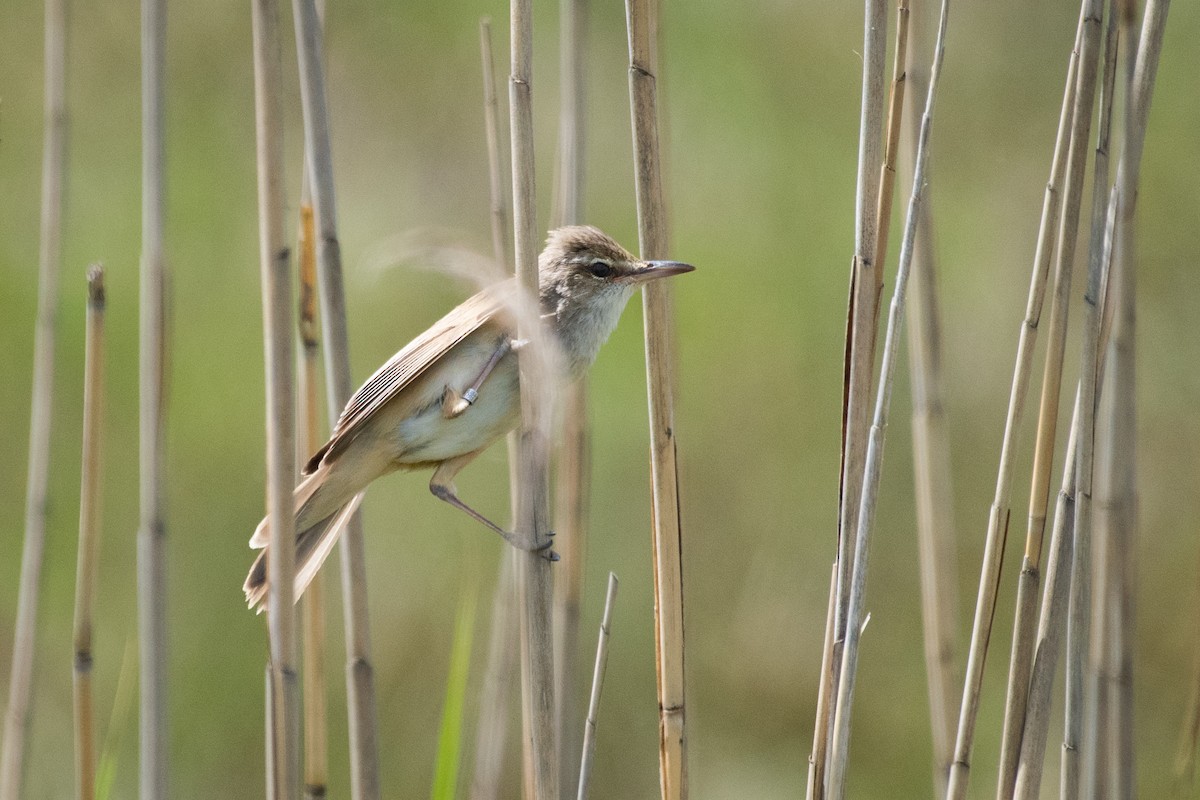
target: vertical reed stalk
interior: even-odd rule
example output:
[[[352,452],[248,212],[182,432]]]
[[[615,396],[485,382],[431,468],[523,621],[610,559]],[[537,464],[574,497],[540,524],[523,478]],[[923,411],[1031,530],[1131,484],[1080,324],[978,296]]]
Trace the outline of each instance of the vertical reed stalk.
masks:
[[[854,554],[853,547],[866,453],[879,307],[882,290],[882,265],[873,262],[878,242],[876,213],[879,195],[879,166],[882,162],[883,113],[887,18],[886,0],[865,0],[864,21],[862,92],[855,208],[855,246],[851,266],[844,374],[837,553],[837,595],[832,672],[834,683],[840,674]]]
[[[272,692],[271,729],[267,738],[272,742],[275,797],[293,799],[300,794],[300,710],[293,580],[295,571],[295,535],[292,490],[296,478],[294,377],[290,259],[284,220],[284,187],[279,10],[275,0],[256,0],[252,5],[255,94],[260,261],[263,301],[267,452],[267,506],[272,528],[273,545],[268,551],[270,581],[267,600]]]
[[[952,489],[953,483],[948,426],[943,397],[941,320],[931,202],[927,201],[921,207],[917,222],[908,310],[908,343],[913,411],[913,451],[924,648],[930,714],[934,797],[945,797],[953,749],[957,683],[956,668],[957,635],[956,544]],[[915,97],[924,96],[928,85],[928,64],[924,56],[908,59],[907,80]],[[927,13],[909,22],[913,44],[910,52],[924,54],[932,51]],[[902,153],[910,179],[916,139],[919,133],[920,108],[910,103],[906,108],[913,145]]]
[[[83,414],[80,516],[74,620],[74,652],[73,667],[76,797],[80,800],[90,800],[96,796],[96,749],[92,682],[93,660],[92,640],[96,589],[97,560],[101,527],[100,523],[103,425],[105,292],[102,267],[97,264],[89,268],[84,377],[84,410]]]
[[[166,573],[165,467],[166,271],[164,240],[165,214],[165,68],[166,0],[142,0],[142,138],[143,169],[139,371],[140,385],[140,528],[138,534],[138,597],[140,641],[140,787],[142,800],[159,800],[168,796],[168,715],[166,691],[167,652]]]
[[[680,800],[687,797],[687,747],[685,705],[684,618],[682,587],[682,538],[676,458],[677,444],[673,414],[675,383],[675,346],[671,287],[665,281],[646,285],[643,296],[650,432],[657,686],[660,718],[660,784],[663,800]],[[626,0],[630,66],[629,77],[640,254],[646,260],[665,257],[668,239],[666,211],[662,183],[658,129],[657,60],[658,4],[653,0]]]
[[[1094,769],[1084,779],[1097,785],[1095,772],[1107,761],[1109,791],[1118,797],[1134,797],[1135,771],[1133,700],[1134,597],[1137,513],[1136,468],[1136,246],[1135,227],[1136,197],[1145,132],[1169,3],[1152,0],[1147,3],[1138,48],[1127,47],[1122,155],[1118,171],[1112,273],[1114,312],[1110,344],[1108,401],[1097,427],[1107,441],[1097,465],[1098,528],[1109,545],[1096,584],[1110,608],[1106,611],[1109,637],[1105,671],[1114,684],[1109,704],[1114,717],[1111,721],[1115,751],[1102,760],[1097,752]],[[1118,3],[1122,38],[1131,44],[1134,37],[1134,3]]]
[[[884,435],[887,425],[895,373],[895,360],[898,349],[917,223],[927,183],[928,140],[930,135],[937,88],[943,63],[949,0],[942,1],[928,88],[914,162],[913,186],[906,217],[894,292],[892,297],[883,349],[881,373],[862,482],[861,502],[857,517],[854,566],[845,632],[846,636],[834,714],[828,786],[829,796],[837,800],[844,796],[848,758],[851,714],[868,563],[870,533],[874,523],[882,466]]]
[[[908,0],[897,0],[897,24],[894,51],[893,75],[890,87],[884,155],[880,171],[878,198],[875,216],[877,224],[875,245],[872,258],[877,274],[881,276],[886,259],[896,172],[896,167],[907,82],[906,60],[909,24],[909,9]]]
[[[1021,742],[1035,635],[1037,595],[1040,583],[1040,565],[1054,453],[1067,328],[1072,272],[1094,102],[1102,10],[1101,0],[1086,0],[1081,11],[1077,80],[1067,160],[1064,201],[1059,223],[1058,248],[1052,291],[1046,359],[1044,367],[1029,506],[1026,544],[1018,585],[997,794],[998,800],[1011,797],[1022,747]]]
[[[470,792],[472,800],[494,800],[502,795],[500,786],[508,727],[509,692],[515,659],[511,642],[517,637],[513,554],[503,552],[500,559],[499,571],[493,597],[489,645],[479,703],[480,717],[477,725],[474,772]],[[488,156],[493,255],[498,265],[509,265],[512,258],[511,241],[512,227],[506,196],[507,185],[500,141],[499,110],[493,57],[490,19],[480,20],[480,39],[483,74],[485,130]],[[516,465],[516,436],[510,433],[508,440],[510,483],[513,493],[512,506],[516,505],[515,493],[518,480]]]
[[[530,551],[518,555],[518,583],[521,594],[521,638],[523,714],[532,757],[533,794],[537,800],[559,799],[553,657],[554,653],[551,618],[551,565],[542,552]],[[533,25],[531,0],[514,0],[510,5],[511,74],[509,88],[513,183],[514,248],[518,283],[536,298],[538,290],[537,224],[536,216],[532,103],[532,65]],[[549,434],[547,427],[552,397],[546,390],[552,377],[544,373],[538,360],[545,354],[540,328],[522,315],[518,335],[532,343],[521,350],[519,357],[522,421],[519,437],[519,476],[516,513],[517,529],[526,535],[531,546],[544,542],[549,531]]]
[[[319,571],[312,579],[302,599],[304,633],[302,639],[304,774],[305,796],[311,800],[321,800],[326,796],[328,778],[327,707],[324,661],[326,643],[325,584],[323,573]],[[319,367],[320,343],[316,315],[317,299],[315,229],[308,179],[302,180],[302,191],[298,255],[300,292],[298,321],[301,346],[298,441],[297,456],[304,459],[319,447]]]
[[[321,445],[319,383],[320,337],[317,316],[318,291],[317,286],[316,232],[309,171],[303,168],[298,231],[298,256],[299,292],[297,322],[301,349],[298,400],[297,453],[298,463],[302,463]],[[302,671],[304,766],[304,795],[307,800],[323,800],[327,794],[328,774],[328,744],[325,663],[326,638],[325,593],[325,573],[319,570],[311,580],[302,600]],[[318,17],[323,30],[325,19],[324,2],[319,2]]]
[[[618,588],[618,581],[616,575],[610,571],[608,581],[605,602],[597,646],[591,691],[582,743],[582,752],[579,770],[577,800],[586,800],[588,792],[595,750],[595,739],[599,704],[602,692],[607,661],[608,645],[611,628],[612,613]]]
[[[54,354],[61,254],[61,234],[66,162],[67,113],[65,84],[67,8],[66,0],[45,0],[43,165],[42,172],[37,315],[35,325],[29,447],[25,504],[25,524],[7,706],[0,743],[0,800],[19,800],[24,778],[24,758],[32,717],[33,682],[37,627],[37,613],[48,509],[49,459],[53,401]]]
[[[1022,420],[1045,292],[1045,285],[1055,244],[1067,149],[1068,132],[1075,103],[1076,80],[1083,23],[1082,13],[1069,63],[1049,179],[1045,190],[1025,315],[1020,328],[1015,367],[1002,442],[995,494],[990,510],[978,591],[974,614],[947,797],[951,800],[965,800],[970,772],[970,763],[984,671],[994,616],[1009,522],[1012,477],[1015,465],[1013,449]]]
[[[1092,510],[1095,422],[1104,300],[1107,278],[1106,241],[1109,189],[1109,146],[1116,66],[1117,39],[1116,16],[1110,5],[1105,35],[1097,140],[1094,166],[1088,280],[1084,296],[1085,313],[1078,409],[1079,421],[1073,557],[1066,650],[1066,703],[1064,724],[1060,792],[1063,800],[1079,800],[1080,756],[1084,718],[1085,664],[1089,650],[1092,603]]]
[[[590,476],[590,426],[588,421],[587,380],[585,376],[565,389],[556,486],[556,533],[562,561],[557,570],[554,588],[555,659],[561,784],[565,793],[577,785],[584,712],[578,687],[579,623],[586,553]],[[557,177],[555,226],[583,223],[585,118],[588,0],[560,0],[560,126]]]
[[[1044,594],[1026,696],[1027,704],[1019,713],[1023,728],[1019,738],[1020,746],[1012,793],[1023,800],[1039,797],[1048,729],[1052,687],[1068,611],[1068,582],[1073,554],[1074,524],[1075,520],[1077,440],[1080,432],[1080,393],[1076,392],[1075,415],[1071,426],[1062,486],[1058,496],[1051,540],[1051,551],[1047,568],[1047,584]]]
[[[831,707],[833,691],[831,664],[833,649],[834,616],[835,612],[837,577],[837,566],[836,559],[831,568],[831,576],[825,629],[814,726],[813,746],[809,756],[806,786],[806,800],[813,800],[824,796],[828,734],[831,721]]]
[[[325,346],[327,404],[332,421],[336,419],[352,392],[340,245],[338,235],[326,86],[321,43],[323,38],[314,0],[293,0],[304,124],[306,159],[310,173],[313,207],[318,229],[317,265],[320,288],[322,329]],[[367,606],[366,575],[361,514],[354,515],[340,539],[344,620],[347,655],[346,673],[350,738],[351,790],[353,800],[372,800],[380,796],[376,703]]]

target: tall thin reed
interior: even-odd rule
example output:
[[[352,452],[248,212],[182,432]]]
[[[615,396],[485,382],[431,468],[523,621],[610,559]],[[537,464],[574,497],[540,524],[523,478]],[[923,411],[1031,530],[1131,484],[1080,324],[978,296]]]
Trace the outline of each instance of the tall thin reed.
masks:
[[[921,204],[914,246],[907,328],[912,404],[912,429],[918,549],[922,605],[922,626],[930,716],[934,797],[945,797],[953,751],[956,695],[958,684],[956,660],[958,611],[956,533],[953,505],[953,478],[947,417],[943,397],[941,313],[938,298],[938,282],[931,200]],[[910,56],[906,71],[911,92],[917,97],[923,97],[928,87],[928,60],[924,54],[932,51],[930,18],[927,13],[910,20]],[[910,102],[906,107],[912,145],[902,152],[905,173],[910,177],[920,123],[920,108]]]
[[[855,247],[851,262],[844,364],[838,495],[839,499],[835,565],[836,597],[830,658],[822,658],[821,686],[836,686],[840,673],[853,562],[853,547],[866,451],[870,392],[872,387],[879,302],[882,291],[882,265],[873,262],[880,243],[877,228],[880,169],[882,162],[883,114],[887,16],[885,0],[865,0],[862,85],[855,209]],[[826,771],[832,756],[829,745],[832,722],[831,714],[824,729],[817,725],[809,762],[818,773]],[[814,784],[815,798],[823,798],[826,790],[823,780]]]
[[[1077,390],[1075,407],[1064,468],[1062,486],[1057,499],[1047,571],[1047,578],[1036,636],[1036,646],[1030,668],[1025,707],[1020,712],[1021,725],[1020,748],[1012,792],[1015,797],[1025,800],[1038,797],[1041,787],[1050,712],[1051,691],[1068,615],[1069,580],[1073,555],[1078,444],[1080,432],[1080,394]]]
[[[556,481],[556,539],[562,559],[557,571],[554,587],[555,660],[561,784],[565,791],[577,785],[584,710],[578,686],[580,604],[583,593],[591,474],[587,378],[582,377],[565,389]],[[584,166],[585,162],[587,34],[588,0],[560,0],[560,122],[554,227],[584,223]]]
[[[998,593],[1010,515],[1011,488],[1015,459],[1013,450],[1023,417],[1050,263],[1055,247],[1070,123],[1074,106],[1079,54],[1078,50],[1083,24],[1082,15],[1068,63],[1063,99],[1049,177],[1045,190],[1025,315],[1020,327],[1015,366],[1001,447],[995,495],[990,509],[957,727],[954,754],[947,793],[948,800],[965,800],[970,775],[970,762],[984,672]]]
[[[271,728],[267,738],[272,744],[274,797],[291,799],[300,795],[300,705],[293,581],[295,570],[295,534],[292,489],[296,477],[294,377],[290,251],[286,243],[282,126],[282,76],[278,6],[275,0],[256,0],[252,5],[260,262],[263,302],[266,421],[267,504],[273,543],[269,550],[268,624],[272,691]]]
[[[677,440],[673,412],[675,384],[675,353],[672,290],[666,282],[655,282],[643,288],[643,298],[650,434],[655,611],[655,633],[660,745],[659,757],[661,797],[666,800],[687,798],[687,753],[684,656],[685,652],[682,582],[682,526],[679,511],[679,490],[676,460]],[[657,74],[658,3],[653,0],[625,0],[630,60],[629,79],[640,253],[643,259],[664,258],[668,250],[667,213],[663,193],[658,125]]]
[[[1106,247],[1109,191],[1109,146],[1117,57],[1117,36],[1116,15],[1110,5],[1105,33],[1093,180],[1088,280],[1084,295],[1085,309],[1078,408],[1079,422],[1073,557],[1066,648],[1066,687],[1060,792],[1064,800],[1079,799],[1080,763],[1084,717],[1085,666],[1089,649],[1092,606],[1092,510],[1095,422],[1100,364],[1103,308],[1111,249]]]
[[[518,636],[515,600],[514,554],[503,552],[500,557],[497,580],[493,596],[489,642],[480,697],[470,797],[474,800],[494,800],[502,795],[500,785],[508,730],[511,680],[515,659],[511,642]],[[511,242],[512,231],[503,158],[490,20],[484,17],[480,22],[480,40],[484,95],[484,116],[488,158],[493,255],[498,265],[510,265],[512,258]],[[517,483],[516,434],[508,434],[508,446],[512,503],[515,512]]]
[[[302,464],[320,445],[320,336],[317,315],[318,292],[317,280],[316,231],[309,169],[302,169],[297,252],[299,294],[297,308],[297,332],[300,344],[297,410],[297,460]],[[327,794],[328,774],[328,744],[325,657],[326,650],[325,573],[319,570],[312,578],[302,598],[302,615],[301,659],[302,663],[303,765],[304,795],[307,800],[323,800]],[[322,31],[325,23],[325,3],[319,1],[317,9]]]
[[[854,554],[853,548],[867,445],[880,299],[882,292],[882,265],[873,262],[878,244],[877,225],[880,167],[882,161],[887,9],[886,0],[865,0],[862,87],[855,207],[855,246],[851,264],[844,373],[837,552],[838,568],[832,679],[836,684],[840,672]]]
[[[813,744],[808,761],[806,785],[806,800],[823,797],[825,792],[826,756],[831,719],[831,707],[835,690],[831,667],[833,652],[833,641],[838,567],[836,559],[831,567],[831,573],[825,632],[824,632],[814,728]]]
[[[875,216],[877,226],[872,260],[877,272],[881,277],[886,259],[896,172],[896,164],[903,118],[907,83],[907,54],[909,23],[909,9],[908,0],[898,0],[892,79],[890,87],[884,153],[880,171],[879,186]]]
[[[1086,0],[1081,9],[1075,98],[1068,147],[1062,211],[1059,222],[1057,259],[1055,265],[1029,504],[1027,536],[1018,585],[997,794],[998,800],[1011,797],[1020,751],[1036,624],[1036,606],[1041,574],[1041,554],[1048,505],[1050,480],[1055,448],[1068,319],[1069,300],[1095,92],[1103,4],[1099,0]]]
[[[882,467],[883,447],[895,374],[895,359],[898,350],[917,223],[927,184],[928,145],[938,84],[944,57],[945,37],[948,18],[948,0],[942,1],[928,88],[914,160],[913,182],[901,247],[895,287],[891,302],[883,351],[881,373],[862,482],[861,502],[857,517],[854,566],[845,632],[846,636],[835,704],[828,785],[828,795],[836,800],[844,796],[848,759],[851,709],[856,675],[859,639],[861,631],[869,551],[869,540],[875,517]]]
[[[311,180],[313,206],[318,232],[317,262],[321,301],[322,332],[325,343],[326,388],[330,417],[334,422],[352,392],[340,245],[338,235],[326,85],[321,43],[323,38],[314,0],[293,0],[304,125],[306,158]],[[346,675],[350,737],[351,789],[353,800],[372,800],[380,796],[376,702],[368,617],[365,560],[360,512],[352,518],[340,540],[344,622],[347,653]]]
[[[140,790],[142,800],[157,800],[168,796],[168,715],[166,691],[167,639],[165,476],[166,303],[165,222],[165,68],[166,0],[142,0],[142,250],[139,327],[140,437],[140,526],[138,534],[138,597],[140,644]]]
[[[551,563],[538,551],[518,555],[518,584],[520,588],[522,691],[526,736],[531,753],[533,795],[538,800],[558,799],[559,794],[551,609]],[[514,254],[518,282],[535,298],[538,292],[537,227],[535,196],[532,97],[532,1],[514,0],[510,5],[511,71],[509,89],[513,184]],[[538,362],[545,352],[539,327],[522,314],[518,334],[531,343],[518,354],[522,419],[519,435],[519,476],[515,524],[533,546],[545,541],[549,530],[549,423],[552,397],[545,392],[550,380]]]
[[[608,645],[611,628],[612,613],[619,584],[616,574],[609,572],[605,601],[596,652],[592,684],[582,744],[582,752],[579,769],[577,800],[586,800],[588,792],[596,744],[595,741],[599,704],[602,692],[607,662]]]
[[[326,627],[324,574],[318,570],[303,597],[302,673],[304,764],[304,794],[310,800],[320,800],[326,796],[328,778],[327,709],[325,670]],[[316,314],[317,301],[315,228],[308,182],[306,177],[302,182],[298,251],[299,273],[298,331],[301,349],[298,403],[297,457],[305,458],[320,446],[319,428],[319,369],[320,343]]]
[[[76,797],[80,800],[90,800],[96,796],[96,756],[94,710],[92,683],[93,659],[92,642],[96,587],[97,561],[101,529],[100,520],[101,497],[104,372],[104,340],[105,292],[102,267],[98,264],[89,267],[84,376],[84,410],[83,415],[80,514],[74,618],[74,650],[73,667]]]
[[[1137,516],[1136,410],[1136,197],[1144,139],[1169,2],[1150,0],[1146,7],[1137,49],[1127,46],[1122,154],[1117,180],[1117,210],[1114,237],[1112,276],[1115,309],[1111,332],[1108,402],[1096,429],[1105,431],[1107,445],[1097,467],[1098,527],[1109,542],[1106,580],[1110,636],[1107,672],[1114,685],[1111,699],[1115,752],[1095,763],[1108,762],[1110,790],[1120,797],[1133,797],[1135,780],[1133,697],[1135,565]],[[1118,3],[1122,39],[1132,43],[1135,23],[1133,2]]]
[[[29,447],[24,517],[25,521],[7,708],[0,743],[0,800],[18,800],[22,793],[25,754],[32,717],[33,684],[38,605],[47,518],[50,442],[54,389],[54,355],[61,255],[61,232],[66,163],[67,114],[66,95],[66,52],[67,0],[45,0],[43,151],[37,307],[35,323]]]

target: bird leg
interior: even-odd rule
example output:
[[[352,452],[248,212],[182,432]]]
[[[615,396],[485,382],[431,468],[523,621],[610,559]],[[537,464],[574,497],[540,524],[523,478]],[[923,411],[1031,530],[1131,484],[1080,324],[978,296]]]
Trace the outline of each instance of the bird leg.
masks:
[[[530,546],[525,537],[504,529],[482,515],[459,498],[453,482],[453,477],[482,451],[475,451],[470,453],[443,461],[439,465],[431,478],[429,486],[431,493],[436,497],[465,512],[474,519],[498,534],[507,542],[518,549],[528,552],[543,552],[545,557],[551,561],[559,560],[558,554],[549,549],[553,543],[551,538],[542,543]],[[552,537],[553,533],[547,535]]]
[[[501,358],[509,352],[516,350],[525,343],[505,335],[499,341],[494,352],[473,383],[461,394],[449,385],[445,386],[442,403],[442,411],[444,419],[453,419],[461,415],[477,400],[479,389],[498,363]]]

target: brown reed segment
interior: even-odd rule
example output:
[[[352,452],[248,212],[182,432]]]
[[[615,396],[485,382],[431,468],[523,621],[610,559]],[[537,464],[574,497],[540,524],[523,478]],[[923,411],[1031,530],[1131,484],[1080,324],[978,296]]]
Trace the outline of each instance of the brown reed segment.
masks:
[[[54,357],[60,271],[67,126],[66,63],[67,0],[46,0],[44,30],[44,111],[37,310],[35,323],[29,442],[24,515],[25,520],[15,624],[12,643],[9,691],[0,743],[0,800],[18,800],[22,793],[25,758],[31,724],[38,606],[47,519],[50,445],[54,396]]]
[[[1041,580],[1041,555],[1055,446],[1068,321],[1068,308],[1089,138],[1093,111],[1100,38],[1102,4],[1097,0],[1088,0],[1081,9],[1076,88],[1066,166],[1063,203],[1059,221],[1057,258],[1055,264],[1031,486],[1025,551],[1019,576],[997,794],[998,800],[1011,797],[1021,750],[1021,734],[1028,693],[1035,632],[1037,596]]]
[[[326,796],[328,780],[328,757],[327,704],[325,670],[326,629],[324,573],[317,571],[302,599],[302,673],[304,765],[304,795],[309,800],[321,800]],[[305,458],[320,446],[319,419],[319,365],[320,345],[317,317],[315,225],[306,170],[302,182],[298,247],[299,279],[298,325],[301,353],[298,403],[297,458]]]
[[[501,784],[509,723],[510,694],[516,654],[510,643],[518,637],[518,621],[516,613],[515,553],[502,552],[493,597],[489,641],[480,695],[474,759],[474,768],[469,796],[474,800],[498,800],[503,794]],[[490,20],[485,17],[480,20],[480,39],[483,82],[485,134],[488,158],[493,256],[497,264],[508,270],[513,256],[511,247],[512,227],[503,159]],[[511,500],[515,515],[517,483],[516,433],[507,436]]]
[[[140,525],[138,535],[138,585],[140,677],[140,793],[142,800],[156,800],[169,796],[167,668],[167,629],[165,481],[166,477],[165,448],[166,319],[165,202],[165,68],[166,0],[142,0],[142,244],[139,327],[140,439]]]
[[[284,184],[279,8],[275,0],[255,0],[252,6],[260,265],[262,283],[266,412],[267,507],[273,533],[273,545],[268,550],[269,585],[267,602],[271,684],[270,729],[267,733],[271,759],[273,797],[294,799],[300,792],[301,729],[293,577],[295,570],[295,536],[292,492],[296,470],[294,357],[290,252],[286,242]]]
[[[1090,647],[1092,604],[1092,506],[1094,462],[1095,412],[1098,394],[1103,313],[1109,266],[1106,230],[1109,206],[1109,148],[1117,56],[1117,25],[1110,3],[1104,42],[1091,205],[1092,213],[1089,243],[1087,288],[1084,293],[1084,323],[1079,386],[1078,414],[1079,420],[1073,559],[1071,576],[1066,645],[1064,730],[1060,776],[1060,794],[1063,799],[1078,800],[1080,783],[1080,753],[1083,747],[1086,678],[1085,667]]]
[[[556,473],[556,544],[561,557],[554,585],[554,634],[560,768],[560,783],[568,793],[578,782],[579,758],[586,715],[578,679],[580,648],[580,607],[584,589],[584,570],[587,548],[587,521],[591,475],[590,426],[588,416],[588,381],[585,375],[565,388]],[[587,127],[586,100],[588,0],[560,0],[560,85],[559,138],[552,228],[584,223],[585,135]]]
[[[586,800],[588,793],[595,751],[595,740],[599,707],[607,663],[608,647],[612,621],[612,613],[619,584],[616,574],[609,572],[606,595],[596,652],[592,684],[585,724],[576,796],[577,800]]]
[[[956,532],[953,501],[953,475],[950,452],[950,437],[944,399],[942,328],[931,199],[921,205],[915,238],[907,324],[913,423],[912,431],[923,637],[932,744],[932,783],[935,797],[945,797],[953,749],[958,680],[958,612]],[[909,21],[911,44],[906,76],[912,94],[921,98],[927,91],[929,66],[925,54],[932,51],[930,16],[926,12]],[[921,109],[910,102],[905,109],[913,145],[919,133]],[[914,147],[900,153],[910,183]]]
[[[523,716],[530,756],[533,792],[535,800],[558,800],[559,792],[551,608],[551,562],[536,550],[518,555],[517,581],[520,593]],[[538,296],[538,266],[532,102],[532,41],[533,25],[531,0],[514,0],[510,4],[511,71],[509,89],[513,184],[514,257],[518,283],[533,296]],[[549,424],[554,397],[548,392],[554,377],[547,374],[542,361],[546,353],[540,329],[522,314],[518,334],[530,343],[518,353],[522,420],[518,436],[518,481],[515,528],[533,547],[546,541],[549,531]]]
[[[659,757],[661,797],[665,800],[680,800],[688,795],[684,656],[685,652],[682,582],[682,528],[679,511],[679,487],[676,461],[677,441],[673,412],[676,362],[671,288],[661,283],[644,288],[643,297],[650,431],[655,631],[660,744]],[[666,209],[662,183],[658,117],[657,74],[658,4],[652,0],[625,0],[630,60],[629,81],[632,123],[640,256],[646,260],[665,257],[668,241]]]
[[[1055,246],[1067,148],[1067,138],[1075,96],[1079,41],[1082,34],[1082,15],[1069,61],[1050,175],[1045,189],[1026,311],[1020,327],[1015,367],[1001,448],[995,495],[990,509],[978,592],[975,606],[947,796],[949,800],[965,800],[970,771],[970,764],[984,671],[998,593],[1010,515],[1011,486],[1015,461],[1014,448],[1024,412],[1050,262]]]
[[[869,541],[877,506],[882,466],[883,448],[895,375],[895,361],[898,350],[918,217],[928,183],[927,175],[928,145],[938,84],[943,64],[949,0],[942,1],[928,88],[914,159],[913,184],[905,222],[895,286],[890,306],[883,349],[881,373],[862,482],[862,496],[858,514],[854,550],[855,555],[845,632],[846,637],[835,705],[827,791],[829,797],[839,800],[845,795],[852,705],[857,666],[858,644],[864,622],[863,612],[869,551]]]
[[[322,33],[314,0],[294,0],[293,5],[304,124],[306,160],[310,174],[314,214],[317,222],[317,262],[325,358],[327,406],[333,422],[352,392],[340,245],[338,237],[327,94],[322,53]],[[340,539],[344,623],[347,658],[346,672],[350,746],[351,797],[355,800],[374,800],[380,796],[377,730],[377,711],[368,617],[365,563],[361,514],[356,512]]]
[[[92,675],[93,671],[93,624],[96,601],[97,561],[101,528],[103,422],[104,418],[105,305],[106,300],[102,265],[95,264],[88,268],[84,380],[80,514],[73,633],[73,695],[74,717],[75,795],[78,800],[90,800],[96,796],[96,749]]]

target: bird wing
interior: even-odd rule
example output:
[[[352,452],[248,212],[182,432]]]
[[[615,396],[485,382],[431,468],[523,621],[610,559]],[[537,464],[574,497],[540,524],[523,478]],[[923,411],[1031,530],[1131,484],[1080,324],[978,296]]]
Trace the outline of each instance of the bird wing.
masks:
[[[499,317],[507,317],[515,282],[510,280],[484,290],[471,297],[415,338],[383,364],[352,396],[339,417],[329,441],[309,461],[303,470],[306,475],[314,471],[327,454],[341,443],[350,441],[376,412],[394,398],[439,359],[476,330]]]

